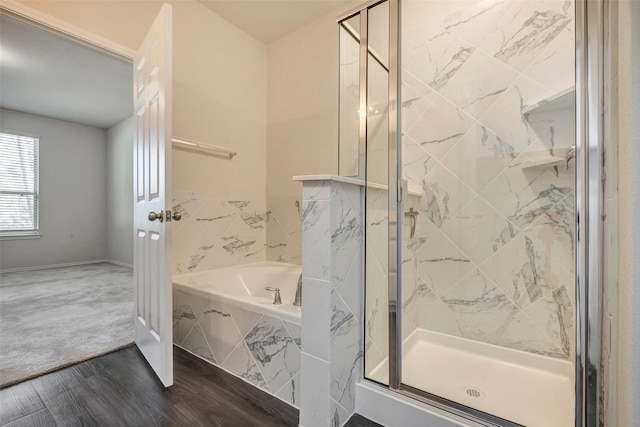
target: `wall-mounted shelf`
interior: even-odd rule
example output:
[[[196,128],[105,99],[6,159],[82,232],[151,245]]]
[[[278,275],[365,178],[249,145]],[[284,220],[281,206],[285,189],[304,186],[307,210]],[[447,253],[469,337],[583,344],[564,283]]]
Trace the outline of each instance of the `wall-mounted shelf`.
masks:
[[[522,169],[526,169],[540,167],[548,167],[560,165],[566,160],[562,157],[552,156],[547,157],[522,163],[521,166]]]
[[[556,93],[530,106],[523,109],[523,114],[527,115],[530,114],[536,114],[563,109],[567,109],[573,107],[575,102],[575,87],[571,87]]]
[[[419,186],[416,185],[409,181],[408,184],[408,194],[411,196],[416,196],[421,197],[423,194]],[[388,191],[388,186],[385,184],[381,184],[369,181],[365,184],[370,188],[377,189],[381,190]]]
[[[228,148],[206,144],[181,138],[174,137],[172,140],[172,145],[174,148],[181,149],[186,151],[190,151],[197,152],[217,156],[225,157],[231,160],[237,153]]]
[[[574,155],[570,154],[570,151],[574,148],[555,149],[555,155],[550,155],[547,153],[543,154],[541,158],[535,158],[530,161],[524,162],[519,166],[523,169],[537,168],[550,167],[562,165],[566,167],[568,164],[567,159],[571,159]],[[530,153],[533,154],[535,157],[535,153]]]

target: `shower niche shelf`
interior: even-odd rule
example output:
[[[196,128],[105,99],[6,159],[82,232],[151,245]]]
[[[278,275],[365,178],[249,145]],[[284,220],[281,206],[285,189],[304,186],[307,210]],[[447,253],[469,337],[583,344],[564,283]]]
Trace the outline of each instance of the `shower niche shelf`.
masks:
[[[411,182],[408,182],[408,195],[413,196],[422,197],[423,193],[420,187]],[[385,184],[376,183],[372,181],[367,181],[367,187],[387,191],[389,187]]]
[[[566,168],[567,160],[570,159],[570,152],[574,147],[564,148],[556,149],[554,155],[550,155],[548,151],[536,153],[536,152],[530,154],[533,158],[532,160],[524,162],[520,165],[522,169],[538,168],[545,167],[559,166],[561,165]]]
[[[546,98],[545,98],[534,104],[523,109],[523,115],[538,114],[553,111],[572,108],[575,102],[575,87],[571,87],[556,93]]]
[[[566,161],[563,157],[553,156],[549,156],[543,158],[522,163],[521,166],[522,169],[539,168],[556,166],[561,165]]]

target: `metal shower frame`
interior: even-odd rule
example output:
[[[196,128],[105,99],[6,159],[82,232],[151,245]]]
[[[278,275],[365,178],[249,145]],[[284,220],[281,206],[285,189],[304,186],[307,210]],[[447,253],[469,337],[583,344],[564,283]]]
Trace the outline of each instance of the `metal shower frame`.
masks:
[[[604,98],[605,0],[575,0],[576,53],[575,61],[576,73],[575,117],[576,145],[575,219],[577,223],[575,268],[576,274],[576,300],[575,409],[575,427],[596,427],[600,416],[599,399],[599,367],[601,362],[603,231],[603,196],[604,132],[603,128]],[[360,15],[360,67],[359,71],[360,111],[367,111],[368,35],[368,10],[387,1],[389,5],[389,150],[388,154],[389,242],[388,250],[389,372],[389,389],[396,392],[424,402],[458,417],[485,426],[516,426],[513,423],[417,389],[402,383],[401,348],[402,343],[401,318],[398,314],[398,301],[402,301],[401,294],[401,263],[398,237],[401,236],[402,203],[407,193],[406,183],[398,173],[402,169],[400,116],[401,94],[400,77],[401,61],[400,0],[372,0],[338,17],[338,23]],[[359,159],[358,178],[366,181],[367,117],[361,117],[359,128]]]

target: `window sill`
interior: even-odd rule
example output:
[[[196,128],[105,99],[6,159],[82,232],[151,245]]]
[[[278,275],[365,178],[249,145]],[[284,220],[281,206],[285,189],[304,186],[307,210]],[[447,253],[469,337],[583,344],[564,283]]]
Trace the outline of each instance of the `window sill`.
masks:
[[[21,240],[38,239],[42,237],[41,233],[36,232],[34,233],[26,233],[4,234],[0,234],[0,241]]]

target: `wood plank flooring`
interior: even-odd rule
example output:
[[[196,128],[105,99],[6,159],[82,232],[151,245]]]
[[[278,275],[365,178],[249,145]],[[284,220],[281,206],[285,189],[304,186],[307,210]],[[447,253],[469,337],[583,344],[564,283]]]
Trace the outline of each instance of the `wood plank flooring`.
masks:
[[[174,348],[174,385],[166,390],[157,379],[136,347],[133,346],[0,390],[0,425],[13,427],[24,426],[189,426],[234,426],[243,427],[298,426],[298,411],[276,398],[249,385],[242,380],[179,349]],[[378,425],[356,414],[348,423],[348,427],[374,427]]]

